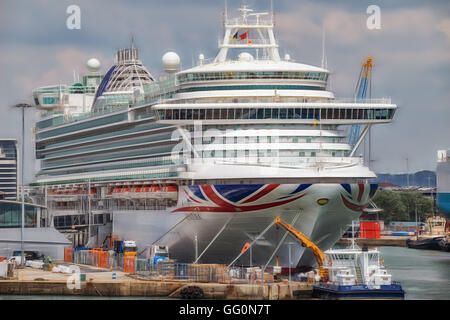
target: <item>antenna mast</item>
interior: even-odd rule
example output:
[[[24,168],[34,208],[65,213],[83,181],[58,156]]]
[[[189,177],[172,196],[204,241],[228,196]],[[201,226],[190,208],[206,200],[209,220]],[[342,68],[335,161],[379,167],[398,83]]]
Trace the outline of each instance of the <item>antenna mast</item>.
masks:
[[[327,64],[325,46],[325,24],[323,24],[322,41],[322,56],[321,67],[326,69],[327,68]]]
[[[273,17],[274,11],[273,4],[273,0],[270,0],[270,14],[271,22],[273,25],[274,21]]]
[[[227,9],[227,0],[224,0],[225,12],[224,11],[225,21],[225,25],[226,23],[228,14]]]

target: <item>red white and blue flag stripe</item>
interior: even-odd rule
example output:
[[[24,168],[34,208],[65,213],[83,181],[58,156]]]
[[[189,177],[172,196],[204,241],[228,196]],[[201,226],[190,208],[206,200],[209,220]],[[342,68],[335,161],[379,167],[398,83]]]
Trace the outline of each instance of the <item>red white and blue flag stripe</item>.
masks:
[[[261,210],[275,207],[290,203],[305,196],[304,190],[308,188],[311,184],[301,184],[292,192],[277,199],[264,202],[262,198],[275,192],[280,184],[257,184],[253,185],[212,185],[190,186],[182,189],[188,201],[189,205],[178,208],[172,212],[244,212]]]

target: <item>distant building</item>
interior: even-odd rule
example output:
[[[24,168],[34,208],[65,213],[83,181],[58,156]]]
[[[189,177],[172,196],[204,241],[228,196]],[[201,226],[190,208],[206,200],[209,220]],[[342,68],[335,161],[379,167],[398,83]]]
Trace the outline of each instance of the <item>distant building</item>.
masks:
[[[17,164],[18,166],[17,140],[13,139],[1,139],[0,142],[0,192],[3,192],[2,197],[5,200],[17,200],[18,189],[17,185],[18,175]]]
[[[425,223],[421,222],[401,221],[391,221],[388,226],[388,229],[392,231],[415,231],[417,228],[425,225]]]
[[[24,229],[22,238],[22,204],[20,201],[0,200],[0,256],[11,256],[16,251],[21,250],[23,240],[24,250],[33,251],[38,251],[46,256],[50,256],[53,260],[60,260],[64,259],[64,248],[73,244],[53,227],[45,227],[48,223],[47,218],[46,207],[34,204],[26,203],[24,207]]]
[[[380,189],[389,189],[387,190],[397,189],[401,188],[401,187],[392,183],[388,182],[379,182],[378,184]]]

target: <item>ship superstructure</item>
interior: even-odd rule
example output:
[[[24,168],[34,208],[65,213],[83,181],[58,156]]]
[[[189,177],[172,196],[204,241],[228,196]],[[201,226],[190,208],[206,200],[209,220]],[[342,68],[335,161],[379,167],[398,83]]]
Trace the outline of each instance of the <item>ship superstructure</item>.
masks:
[[[444,213],[447,219],[450,217],[450,150],[438,150],[438,157],[436,173],[437,185],[437,204],[441,212]]]
[[[125,239],[136,240],[141,248],[157,242],[171,247],[171,256],[186,262],[194,261],[228,263],[236,257],[245,243],[254,239],[279,215],[325,250],[335,243],[351,221],[359,216],[375,194],[377,186],[366,181],[376,175],[363,164],[363,158],[353,156],[371,125],[391,122],[397,107],[388,99],[359,101],[355,99],[339,100],[327,88],[329,70],[292,61],[289,56],[280,57],[273,30],[273,15],[269,13],[255,13],[243,5],[238,17],[226,17],[224,36],[215,59],[209,62],[201,55],[197,66],[178,72],[179,57],[173,53],[165,55],[163,62],[168,73],[162,80],[156,81],[137,58],[137,48],[125,49],[127,59],[119,59],[103,78],[96,91],[91,109],[84,113],[55,119],[47,116],[37,122],[36,153],[42,167],[36,177],[36,183],[54,216],[54,223],[69,228],[77,221],[85,221],[78,226],[109,226],[110,230],[104,233],[90,229],[89,235],[101,244],[109,233]],[[254,245],[251,264],[264,264],[276,249],[282,265],[310,264],[315,259],[295,243],[291,263],[287,262],[289,241],[286,233],[273,230],[265,233]],[[349,145],[345,128],[356,124],[365,126],[354,145]],[[40,101],[43,90],[37,89],[34,96]],[[241,258],[240,264],[249,264],[247,256]]]

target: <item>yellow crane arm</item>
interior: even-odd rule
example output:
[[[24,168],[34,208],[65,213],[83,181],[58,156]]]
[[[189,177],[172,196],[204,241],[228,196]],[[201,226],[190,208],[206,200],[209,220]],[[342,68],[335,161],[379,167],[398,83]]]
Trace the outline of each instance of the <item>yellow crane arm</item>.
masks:
[[[275,220],[275,224],[277,225],[281,225],[283,227],[292,234],[306,247],[312,250],[312,251],[319,266],[320,267],[322,267],[325,256],[321,249],[312,242],[309,238],[299,231],[295,229],[295,228],[281,220],[282,219],[278,216]]]

